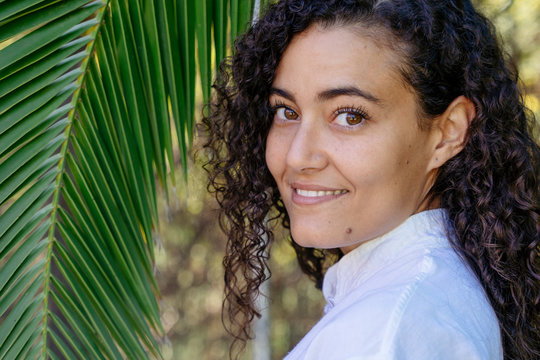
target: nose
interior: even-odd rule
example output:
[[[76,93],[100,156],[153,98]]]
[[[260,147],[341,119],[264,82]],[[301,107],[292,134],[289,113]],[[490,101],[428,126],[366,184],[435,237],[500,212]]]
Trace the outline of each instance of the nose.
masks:
[[[308,173],[317,171],[325,168],[328,164],[324,146],[323,133],[322,129],[312,122],[307,121],[304,118],[299,125],[290,144],[286,160],[289,167],[300,173]]]

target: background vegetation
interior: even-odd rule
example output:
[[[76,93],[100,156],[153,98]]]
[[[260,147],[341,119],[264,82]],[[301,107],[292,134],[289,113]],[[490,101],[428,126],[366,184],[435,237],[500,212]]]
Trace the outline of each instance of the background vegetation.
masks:
[[[161,342],[165,333],[160,320],[159,289],[154,276],[156,230],[159,226],[157,187],[169,198],[177,181],[175,165],[184,168],[181,178],[187,178],[187,154],[192,141],[196,81],[202,90],[203,98],[208,99],[212,65],[225,55],[228,34],[233,37],[251,21],[254,1],[248,0],[1,0],[0,5],[0,359],[134,359],[161,358]]]

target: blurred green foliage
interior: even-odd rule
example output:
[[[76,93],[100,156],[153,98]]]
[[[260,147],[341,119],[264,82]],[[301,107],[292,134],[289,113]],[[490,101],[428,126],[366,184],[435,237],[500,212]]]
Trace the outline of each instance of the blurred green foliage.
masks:
[[[504,49],[518,68],[526,105],[534,112],[538,121],[540,114],[540,0],[473,0],[479,10],[492,20],[503,41]]]
[[[222,256],[224,251],[225,239],[217,225],[217,205],[205,191],[205,176],[200,164],[191,164],[187,184],[179,186],[169,205],[165,205],[164,194],[160,203],[161,222],[158,236],[162,239],[163,247],[157,254],[157,277],[162,293],[162,316],[169,343],[163,350],[165,359],[226,359],[231,339],[226,333],[221,323],[221,310],[223,282]],[[319,319],[322,313],[323,302],[322,295],[298,269],[294,253],[286,238],[278,239],[272,249],[270,265],[272,273],[270,295],[272,359],[281,359]],[[540,118],[540,0],[476,0],[477,7],[492,20],[504,40],[505,50],[518,66],[527,105]],[[251,359],[251,353],[249,345],[243,359]]]
[[[224,251],[225,239],[223,234],[218,230],[216,204],[206,193],[204,182],[204,172],[198,164],[191,167],[187,185],[176,189],[176,202],[166,206],[164,196],[161,197],[161,228],[159,236],[163,242],[163,248],[157,252],[157,277],[162,293],[162,319],[170,344],[163,349],[165,359],[226,359],[231,339],[226,333],[221,323],[221,309],[223,290],[223,271],[221,263]],[[270,293],[271,328],[271,342],[274,358],[282,358],[291,347],[303,336],[322,314],[322,295],[297,269],[295,254],[288,242],[280,240],[273,246],[270,265],[272,273]],[[250,359],[249,345],[243,358]]]

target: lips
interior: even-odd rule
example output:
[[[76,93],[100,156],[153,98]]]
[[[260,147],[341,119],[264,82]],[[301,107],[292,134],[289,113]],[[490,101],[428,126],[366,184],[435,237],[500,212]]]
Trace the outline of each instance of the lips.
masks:
[[[316,185],[305,185],[291,184],[292,190],[292,202],[298,205],[311,205],[329,201],[336,199],[349,192],[345,189],[333,189]]]
[[[338,195],[343,194],[347,192],[347,190],[341,190],[321,191],[316,191],[300,189],[294,189],[295,192],[299,195],[306,197],[318,197],[330,195]]]

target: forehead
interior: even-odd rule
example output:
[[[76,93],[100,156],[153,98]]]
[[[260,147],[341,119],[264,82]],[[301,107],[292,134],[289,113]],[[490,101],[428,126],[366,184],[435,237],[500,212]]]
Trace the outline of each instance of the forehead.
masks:
[[[388,46],[386,40],[378,41],[379,36],[386,36],[382,33],[378,34],[373,30],[350,26],[343,26],[325,27],[315,24],[294,37],[284,53],[276,71],[273,86],[302,89],[304,84],[310,88],[304,90],[315,90],[314,86],[319,89],[334,85],[353,85],[374,91],[379,87],[390,86],[395,87],[403,84],[403,79],[399,70],[401,60],[399,54]]]

